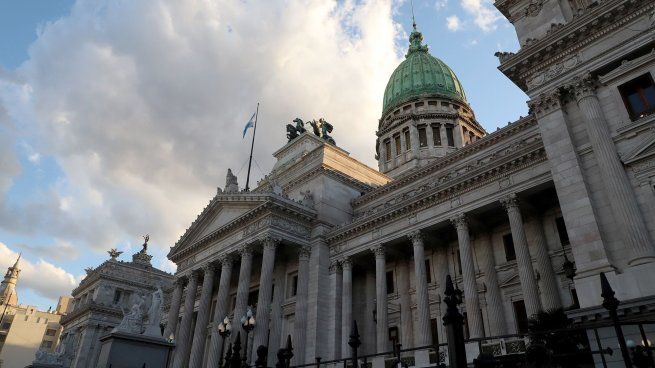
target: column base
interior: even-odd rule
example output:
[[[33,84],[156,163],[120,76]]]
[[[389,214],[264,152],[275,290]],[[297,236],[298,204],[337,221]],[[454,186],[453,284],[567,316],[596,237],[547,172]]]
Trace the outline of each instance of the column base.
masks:
[[[429,350],[425,349],[427,350],[418,350],[414,352],[415,362],[415,368],[429,367],[431,365],[429,355],[430,355]]]

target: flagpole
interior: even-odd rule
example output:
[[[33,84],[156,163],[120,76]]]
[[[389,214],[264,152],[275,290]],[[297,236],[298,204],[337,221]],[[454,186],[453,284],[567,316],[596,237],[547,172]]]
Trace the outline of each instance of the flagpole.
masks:
[[[252,141],[248,167],[247,177],[245,189],[246,192],[249,191],[249,182],[253,153],[256,130],[257,125],[258,113],[259,104],[258,102],[255,117]]]

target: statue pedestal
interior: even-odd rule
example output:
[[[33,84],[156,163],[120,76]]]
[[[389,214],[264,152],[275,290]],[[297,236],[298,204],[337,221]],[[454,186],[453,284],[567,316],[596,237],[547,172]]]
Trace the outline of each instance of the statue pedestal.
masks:
[[[162,338],[144,335],[139,335],[122,332],[113,332],[100,338],[101,349],[98,361],[97,367],[127,368],[140,367],[167,367],[174,344],[169,342]]]

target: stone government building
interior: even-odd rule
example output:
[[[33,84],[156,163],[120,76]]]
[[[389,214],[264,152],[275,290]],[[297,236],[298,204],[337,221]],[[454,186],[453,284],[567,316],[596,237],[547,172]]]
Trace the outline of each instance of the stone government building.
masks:
[[[165,336],[175,335],[174,367],[215,367],[223,350],[216,326],[226,315],[232,318],[236,330],[249,305],[253,307],[257,322],[248,346],[269,345],[269,363],[288,334],[293,338],[295,364],[310,363],[319,355],[324,361],[349,356],[347,341],[352,320],[357,320],[363,336],[362,354],[390,351],[394,337],[407,349],[444,341],[442,296],[446,274],[450,274],[463,292],[467,335],[472,339],[525,331],[528,316],[541,310],[575,306],[568,314],[580,321],[592,319],[602,312],[598,273],[605,272],[618,295],[634,314],[654,308],[655,297],[655,213],[655,29],[655,2],[632,0],[497,0],[495,5],[514,26],[521,45],[517,53],[498,53],[501,71],[529,96],[530,114],[489,135],[479,123],[453,70],[431,54],[414,26],[406,58],[393,73],[386,88],[377,133],[378,170],[365,166],[311,127],[273,154],[278,160],[270,173],[250,192],[240,191],[230,172],[225,190],[219,191],[168,254],[178,269],[169,307]],[[567,279],[562,266],[567,259],[575,264],[575,278]],[[428,364],[426,355],[415,353],[416,366]]]

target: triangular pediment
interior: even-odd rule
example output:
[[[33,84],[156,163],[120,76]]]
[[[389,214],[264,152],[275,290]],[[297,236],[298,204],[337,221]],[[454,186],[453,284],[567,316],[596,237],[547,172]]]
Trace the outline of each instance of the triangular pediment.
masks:
[[[655,157],[655,135],[652,134],[647,138],[631,152],[627,156],[624,160],[624,163],[628,165],[633,164],[642,160]]]
[[[234,220],[259,206],[265,202],[265,198],[258,197],[250,198],[247,200],[233,200],[224,196],[220,195],[213,199],[210,203],[196,219],[186,231],[171,250],[170,254],[177,253],[188,245],[190,245],[214,232]]]

